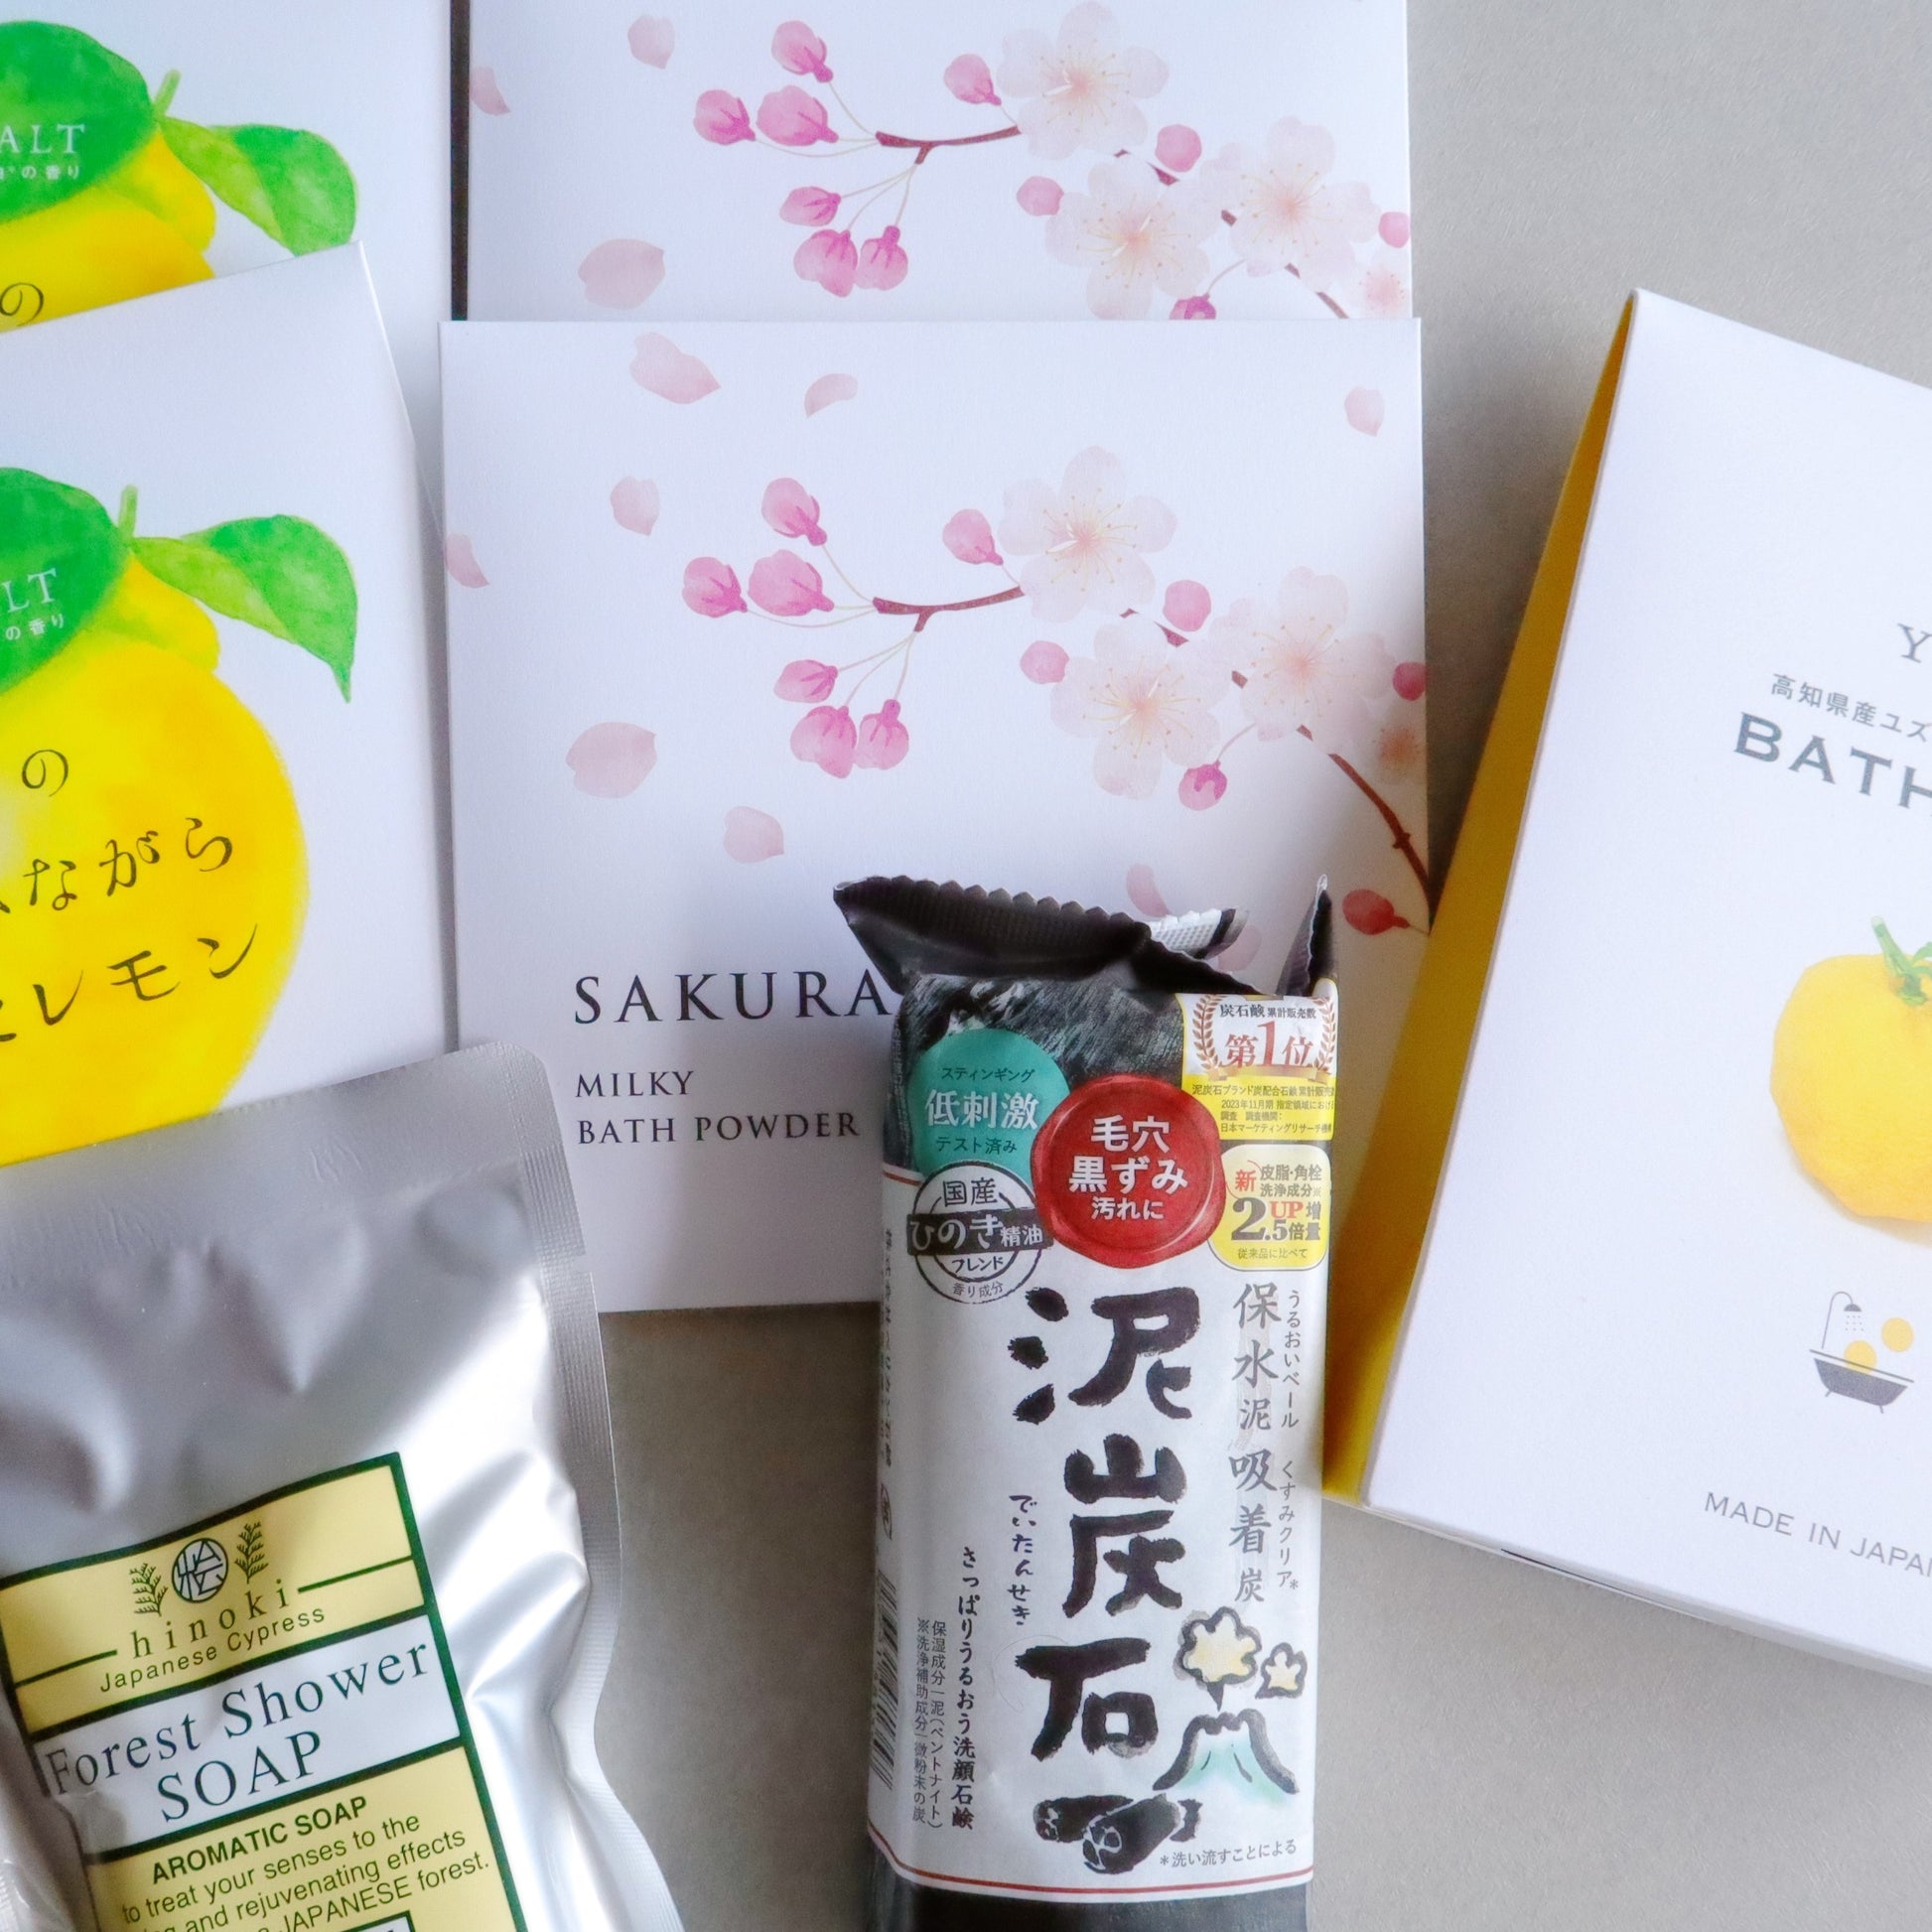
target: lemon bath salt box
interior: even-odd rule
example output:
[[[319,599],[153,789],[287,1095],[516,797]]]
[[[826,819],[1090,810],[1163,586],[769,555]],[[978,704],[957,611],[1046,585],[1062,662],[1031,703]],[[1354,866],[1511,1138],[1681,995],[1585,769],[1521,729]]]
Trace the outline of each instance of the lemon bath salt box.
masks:
[[[163,1125],[221,1106],[360,1074],[439,1050],[446,1042],[443,872],[437,840],[431,683],[431,543],[402,401],[360,253],[352,246],[50,322],[0,341],[0,1166]]]
[[[0,335],[76,312],[307,255],[357,239],[367,247],[416,428],[433,452],[437,425],[436,327],[451,314],[450,9],[436,0],[330,0],[329,6],[252,6],[244,0],[171,0],[166,8],[130,7],[117,0],[31,0],[0,8]]]
[[[1338,1240],[1330,1335],[1328,1464],[1331,1486],[1371,1507],[1694,1612],[1873,1664],[1932,1674],[1932,1506],[1925,1484],[1932,1430],[1932,392],[1644,294],[1625,318],[1580,444],[1507,679],[1352,1216]]]

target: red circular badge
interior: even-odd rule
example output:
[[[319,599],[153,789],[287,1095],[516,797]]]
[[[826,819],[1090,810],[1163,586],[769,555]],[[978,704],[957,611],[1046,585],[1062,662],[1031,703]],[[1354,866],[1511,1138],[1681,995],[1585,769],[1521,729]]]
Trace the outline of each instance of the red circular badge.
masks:
[[[1162,1261],[1208,1240],[1222,1215],[1226,1191],[1217,1124],[1198,1099],[1167,1083],[1144,1075],[1118,1074],[1095,1079],[1077,1088],[1052,1113],[1034,1144],[1032,1167],[1037,1210],[1049,1238],[1090,1259],[1115,1267],[1137,1267]]]

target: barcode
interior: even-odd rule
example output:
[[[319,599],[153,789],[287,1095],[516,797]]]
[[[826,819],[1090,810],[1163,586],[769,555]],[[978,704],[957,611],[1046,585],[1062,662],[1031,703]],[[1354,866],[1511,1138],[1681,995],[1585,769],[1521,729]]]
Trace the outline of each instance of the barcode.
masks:
[[[876,1775],[888,1790],[894,1789],[899,1708],[898,1609],[897,1590],[892,1581],[882,1574],[877,1579],[874,1694],[871,1744],[871,1764]]]

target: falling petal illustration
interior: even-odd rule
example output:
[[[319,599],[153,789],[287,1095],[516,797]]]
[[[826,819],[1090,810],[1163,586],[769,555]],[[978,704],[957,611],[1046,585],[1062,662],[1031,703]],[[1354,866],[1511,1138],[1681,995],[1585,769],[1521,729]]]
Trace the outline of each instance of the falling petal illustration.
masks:
[[[1050,639],[1037,639],[1023,654],[1020,661],[1023,674],[1036,684],[1057,684],[1064,678],[1069,661],[1066,649]]]
[[[778,820],[763,811],[748,806],[735,806],[726,813],[724,846],[728,856],[742,864],[755,864],[782,855],[785,849],[783,830]]]
[[[809,417],[833,403],[854,399],[858,393],[858,380],[850,374],[834,373],[817,378],[807,389],[804,401],[804,413]]]
[[[1175,175],[1187,172],[1199,161],[1202,151],[1201,138],[1195,130],[1183,124],[1174,124],[1162,128],[1156,142],[1156,156],[1162,168]]]
[[[473,69],[470,84],[470,98],[478,109],[487,114],[499,116],[510,112],[509,104],[502,93],[492,69],[486,66]]]
[[[1260,949],[1261,935],[1258,928],[1250,926],[1241,931],[1231,942],[1216,955],[1214,963],[1221,969],[1233,975],[1239,975],[1254,960]]]
[[[1169,587],[1164,602],[1164,615],[1167,621],[1175,628],[1184,631],[1196,630],[1205,623],[1212,611],[1211,596],[1206,587],[1195,580],[1176,580]]]
[[[1017,192],[1016,199],[1023,211],[1035,216],[1044,217],[1053,215],[1058,211],[1063,200],[1063,190],[1058,182],[1048,177],[1035,175],[1023,182]]]
[[[720,384],[705,362],[680,350],[664,335],[653,333],[638,338],[631,369],[632,378],[644,388],[675,404],[691,404],[718,390]]]
[[[1159,889],[1151,866],[1145,863],[1137,863],[1130,868],[1126,880],[1126,888],[1130,901],[1137,909],[1150,918],[1170,917],[1170,908]]]
[[[614,238],[599,245],[587,255],[578,270],[588,300],[597,306],[620,310],[636,309],[648,298],[664,280],[665,260],[662,250],[647,241],[629,238]]]
[[[1349,392],[1344,402],[1344,412],[1351,427],[1364,434],[1372,437],[1378,434],[1385,418],[1385,404],[1383,395],[1379,390],[1358,386]]]
[[[1426,664],[1421,661],[1411,660],[1397,664],[1393,673],[1393,688],[1402,699],[1413,702],[1421,699],[1426,692],[1428,677]]]
[[[614,799],[627,796],[636,791],[657,762],[654,734],[626,722],[606,722],[588,728],[574,742],[566,757],[578,789],[593,797]]]
[[[477,589],[487,587],[489,581],[477,560],[471,538],[466,535],[451,533],[446,540],[445,549],[446,567],[451,577],[458,583],[468,588]]]
[[[1411,219],[1407,211],[1389,210],[1381,215],[1378,226],[1379,235],[1386,244],[1394,248],[1401,248],[1407,245],[1411,237]]]
[[[675,31],[672,23],[667,19],[644,15],[635,20],[628,31],[628,42],[631,53],[639,62],[661,69],[667,67],[675,48]]]
[[[660,497],[657,485],[652,482],[626,477],[613,488],[610,500],[616,520],[624,528],[646,536],[653,531],[660,512]]]

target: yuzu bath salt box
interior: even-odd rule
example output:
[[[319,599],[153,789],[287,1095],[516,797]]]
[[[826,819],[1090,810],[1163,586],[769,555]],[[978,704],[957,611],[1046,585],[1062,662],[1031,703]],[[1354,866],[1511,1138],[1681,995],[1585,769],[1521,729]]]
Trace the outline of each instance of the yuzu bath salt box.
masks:
[[[1880,1666],[1932,1672],[1932,1509],[1924,1480],[1932,1436],[1932,392],[1647,294],[1626,315],[1576,456],[1498,711],[1351,1218],[1337,1243],[1329,1366],[1329,1483],[1370,1507],[1719,1620]]]

